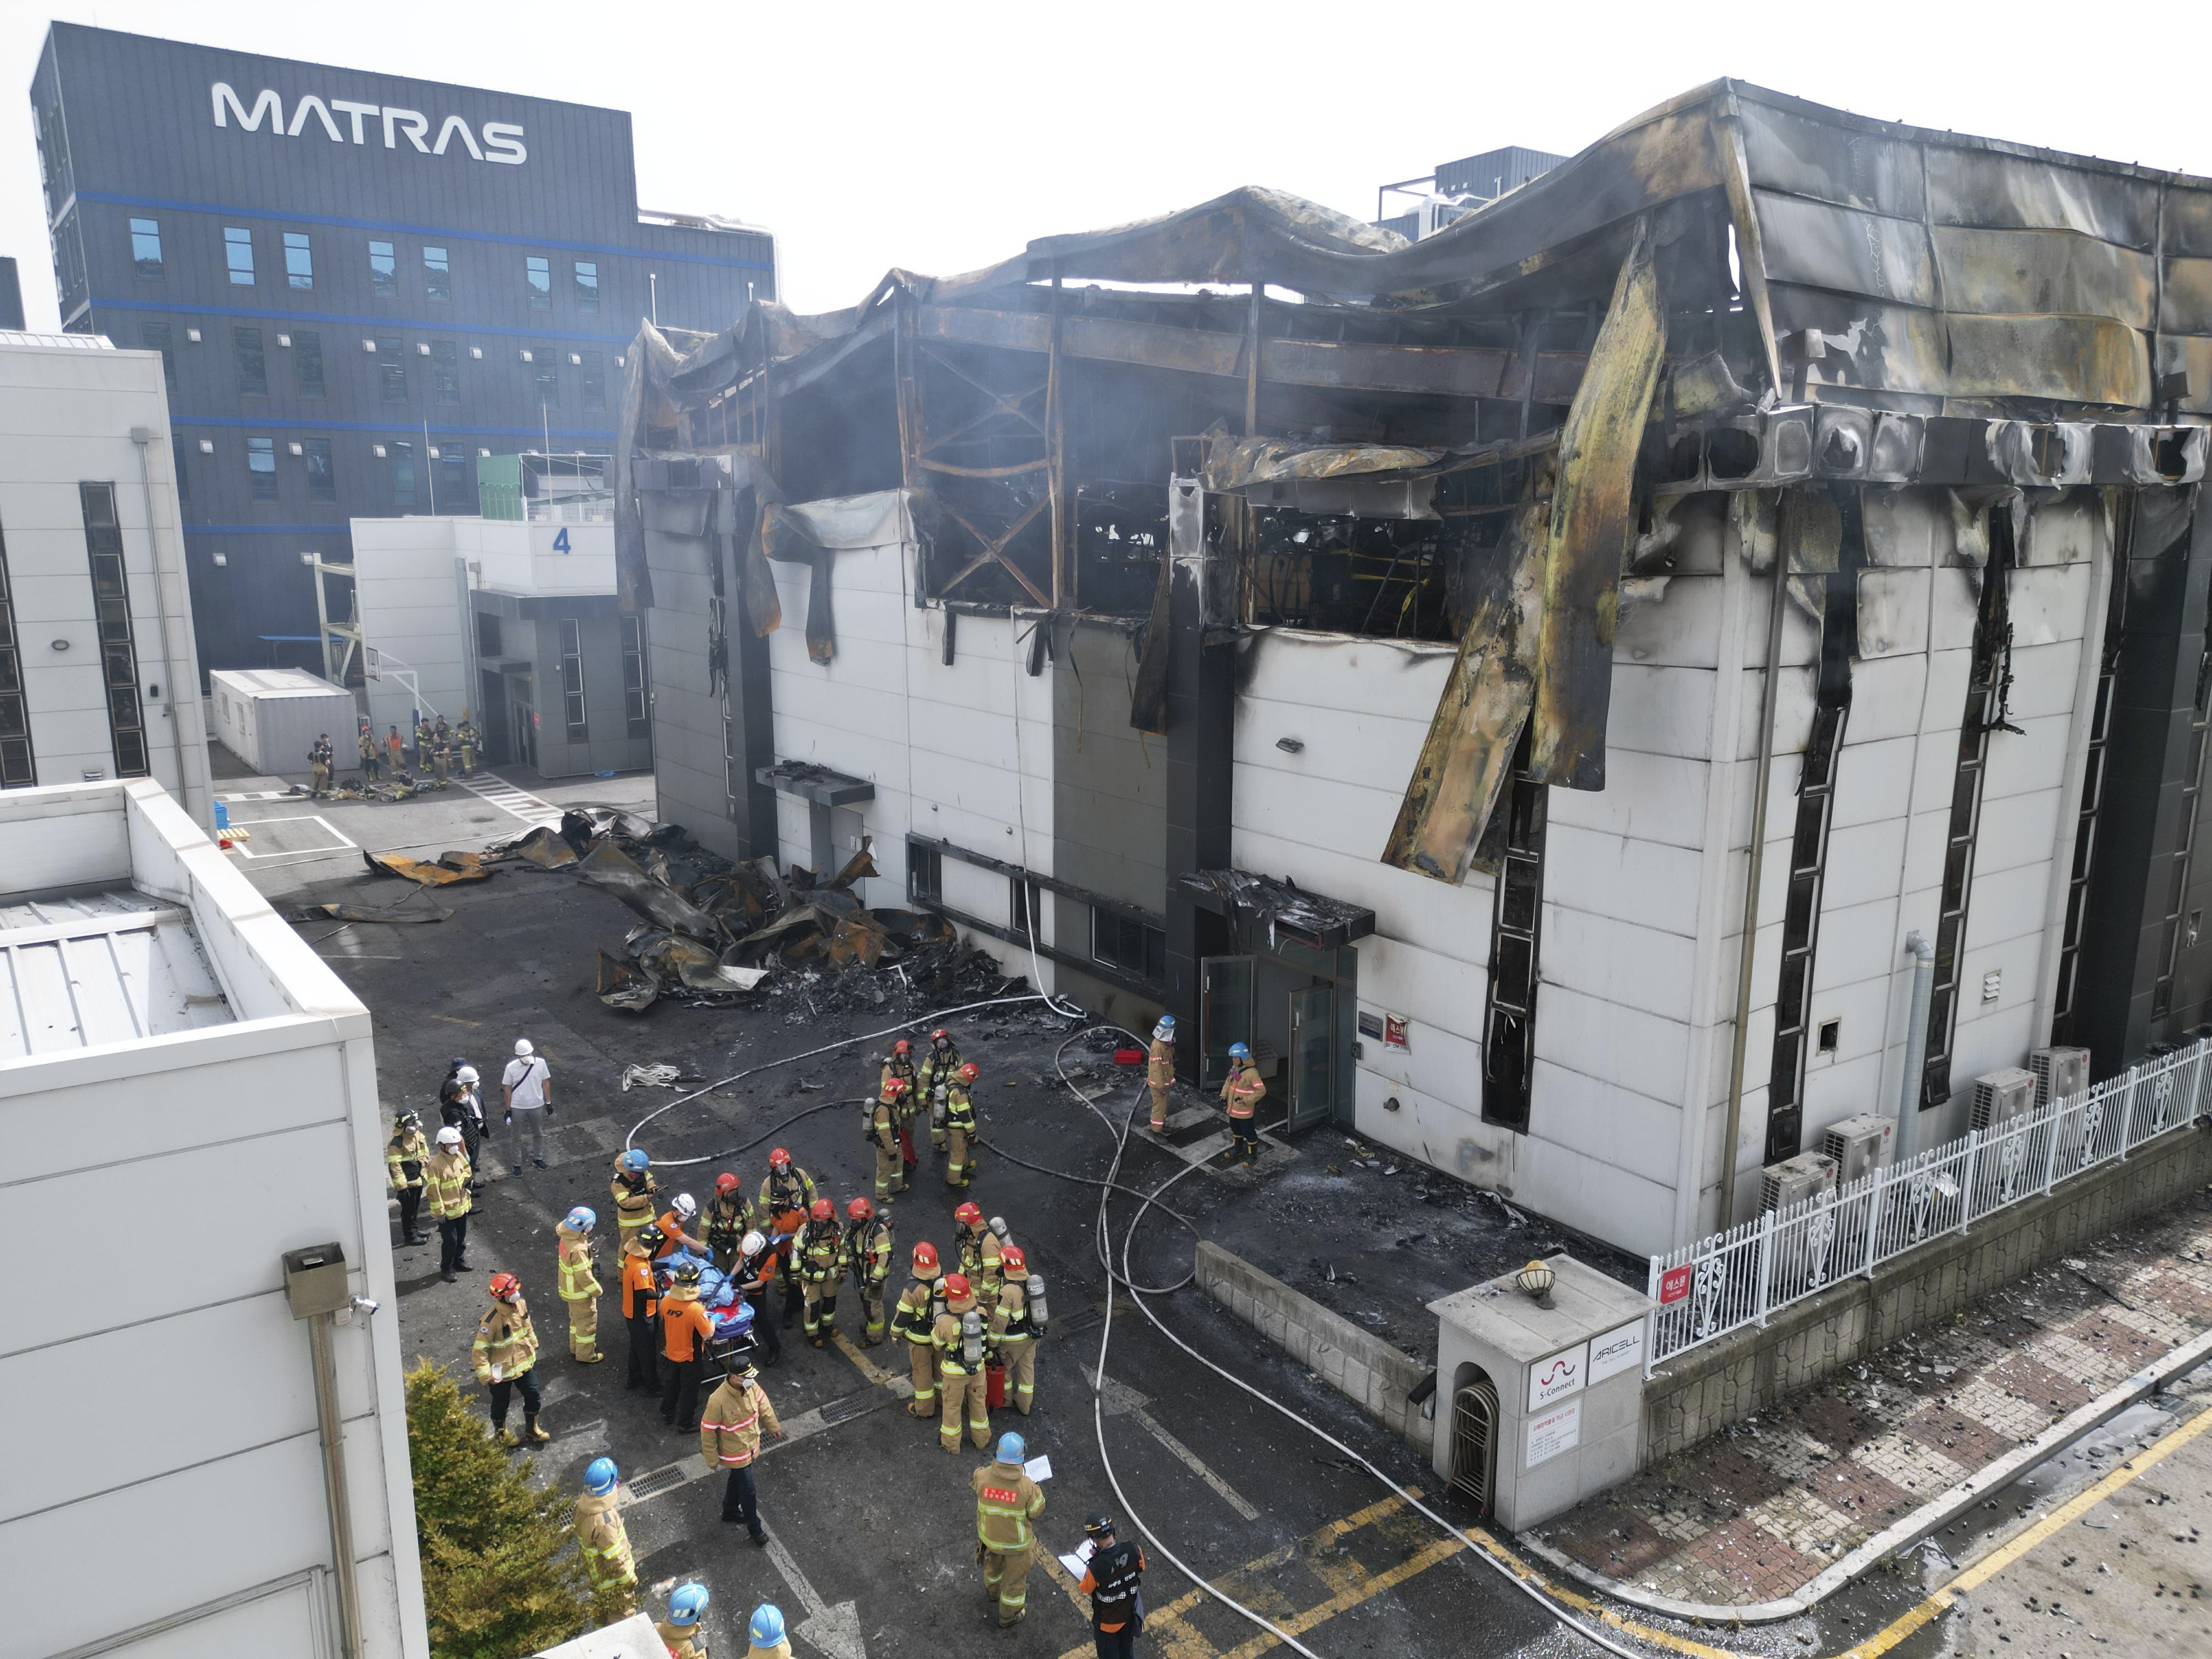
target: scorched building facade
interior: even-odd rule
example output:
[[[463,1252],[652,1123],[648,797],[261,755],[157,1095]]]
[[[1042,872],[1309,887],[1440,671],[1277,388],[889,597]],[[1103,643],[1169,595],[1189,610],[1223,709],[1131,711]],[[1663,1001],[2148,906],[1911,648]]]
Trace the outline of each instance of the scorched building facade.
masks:
[[[773,238],[731,221],[639,210],[628,112],[280,59],[58,23],[51,27],[32,90],[63,327],[160,352],[166,366],[201,657],[204,667],[322,666],[310,556],[344,564],[349,518],[477,512],[478,459],[527,450],[609,451],[623,356],[641,318],[707,327],[776,292]]]
[[[1256,189],[1113,232],[1046,238],[994,269],[936,280],[894,272],[855,310],[809,319],[755,307],[720,335],[643,343],[635,407],[673,422],[624,434],[617,555],[649,617],[662,810],[726,854],[817,866],[872,838],[878,902],[939,909],[1007,962],[1138,1030],[1162,1007],[1178,1015],[1184,1077],[1211,1093],[1231,1042],[1251,1043],[1289,1129],[1329,1120],[1629,1249],[1660,1251],[1747,1215],[1777,1188],[1761,1172],[1859,1133],[1930,1147],[1991,1109],[1978,1079],[2078,1047],[2101,1077],[2201,1028],[2212,1000],[2203,783],[2212,515],[2199,507],[2212,396],[2212,182],[1864,119],[1732,82],[1689,93],[1419,242]]]

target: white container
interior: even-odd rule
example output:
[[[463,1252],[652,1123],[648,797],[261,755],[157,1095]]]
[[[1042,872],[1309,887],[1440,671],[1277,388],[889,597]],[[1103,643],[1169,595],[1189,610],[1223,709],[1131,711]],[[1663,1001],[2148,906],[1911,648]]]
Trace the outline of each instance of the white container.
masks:
[[[329,734],[339,770],[357,765],[357,713],[354,695],[306,671],[293,669],[214,671],[210,674],[217,740],[258,774],[268,776],[306,774],[310,769],[309,752],[319,734]]]

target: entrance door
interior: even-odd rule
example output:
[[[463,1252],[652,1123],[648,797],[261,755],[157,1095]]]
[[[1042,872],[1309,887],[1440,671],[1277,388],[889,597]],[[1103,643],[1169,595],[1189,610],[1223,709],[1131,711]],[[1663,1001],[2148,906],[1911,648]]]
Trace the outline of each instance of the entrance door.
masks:
[[[534,712],[528,703],[514,700],[509,705],[509,720],[513,738],[513,750],[516,762],[534,770],[537,764],[536,732]]]
[[[1478,1371],[1476,1380],[1458,1389],[1454,1399],[1451,1451],[1451,1488],[1474,1500],[1483,1516],[1488,1516],[1493,1501],[1499,1401],[1493,1384]]]
[[[1254,959],[1249,957],[1202,957],[1200,964],[1200,994],[1201,1088],[1216,1089],[1228,1078],[1230,1045],[1241,1042],[1250,1044],[1254,1038]]]
[[[1289,1000],[1289,1130],[1299,1130],[1325,1119],[1332,1114],[1333,1100],[1335,993],[1333,986],[1321,985],[1291,994]]]

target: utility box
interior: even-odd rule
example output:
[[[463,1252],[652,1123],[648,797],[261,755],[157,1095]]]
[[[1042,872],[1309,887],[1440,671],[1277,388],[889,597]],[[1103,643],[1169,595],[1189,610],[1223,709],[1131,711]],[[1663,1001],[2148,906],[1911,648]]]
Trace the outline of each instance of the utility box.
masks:
[[[1877,1169],[1888,1167],[1893,1160],[1895,1119],[1884,1115],[1869,1113],[1849,1117],[1830,1126],[1824,1133],[1821,1152],[1838,1165],[1838,1182],[1846,1185]]]
[[[1526,1529],[1626,1479],[1641,1463],[1644,1376],[1651,1301],[1561,1252],[1545,1259],[1556,1275],[1546,1308],[1521,1291],[1510,1273],[1427,1305],[1439,1318],[1437,1427],[1431,1459],[1438,1478],[1509,1529]]]
[[[1824,1152],[1805,1152],[1764,1168],[1759,1212],[1783,1210],[1832,1192],[1838,1182],[1838,1160]]]
[[[217,741],[258,775],[270,776],[307,773],[311,748],[319,734],[330,736],[338,768],[357,764],[357,708],[351,693],[305,671],[294,669],[213,671],[210,675]]]
[[[2030,1053],[2028,1068],[2035,1080],[2034,1107],[2038,1109],[2083,1091],[2089,1087],[2091,1054],[2086,1047],[2057,1046],[2035,1049]]]
[[[1979,1132],[2000,1127],[2032,1113],[2036,1107],[2037,1078],[2027,1068],[2009,1067],[1976,1077],[1973,1084],[1971,1127]]]
[[[336,1312],[350,1306],[350,1292],[343,1249],[335,1242],[284,1252],[282,1258],[288,1304],[295,1319]]]

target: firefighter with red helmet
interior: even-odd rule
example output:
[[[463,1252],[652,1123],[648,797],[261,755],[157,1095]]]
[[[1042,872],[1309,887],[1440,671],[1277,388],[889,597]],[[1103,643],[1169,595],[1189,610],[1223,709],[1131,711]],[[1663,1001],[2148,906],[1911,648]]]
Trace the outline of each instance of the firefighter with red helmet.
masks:
[[[931,1139],[933,1149],[945,1153],[948,1146],[946,1115],[949,1092],[963,1061],[948,1030],[940,1027],[931,1033],[931,1049],[921,1063],[919,1073],[921,1096],[929,1103],[931,1113]]]
[[[914,1393],[908,1407],[909,1414],[927,1419],[937,1416],[937,1378],[934,1334],[935,1321],[943,1309],[941,1289],[942,1272],[936,1247],[926,1241],[915,1245],[911,1257],[913,1280],[901,1294],[892,1319],[892,1332],[907,1344]]]
[[[477,1380],[489,1387],[494,1438],[500,1446],[510,1449],[520,1443],[543,1445],[552,1437],[538,1426],[541,1393],[535,1369],[538,1343],[518,1279],[510,1273],[492,1274],[489,1287],[492,1303],[481,1319],[472,1346],[472,1368]],[[526,1424],[520,1443],[505,1427],[512,1393],[520,1391]]]
[[[969,1184],[975,1171],[973,1145],[978,1122],[969,1092],[978,1076],[978,1067],[971,1061],[958,1066],[945,1097],[948,1159],[945,1176],[949,1187],[963,1188]]]
[[[822,1348],[834,1328],[834,1316],[840,1285],[845,1270],[844,1234],[838,1225],[832,1200],[823,1198],[811,1203],[808,1220],[795,1237],[793,1250],[804,1296],[804,1328],[809,1343]]]
[[[887,1205],[892,1195],[907,1190],[906,1170],[900,1138],[902,1108],[909,1091],[905,1080],[895,1076],[887,1076],[882,1083],[878,1097],[869,1109],[866,1134],[875,1155],[875,1192],[877,1203]]]
[[[895,1257],[893,1233],[888,1215],[878,1216],[870,1200],[863,1197],[852,1200],[847,1208],[848,1223],[844,1237],[844,1257],[860,1296],[864,1317],[863,1346],[875,1346],[884,1341],[885,1330],[884,1289]]]
[[[906,1088],[895,1106],[895,1115],[904,1171],[909,1176],[918,1160],[911,1135],[911,1120],[923,1106],[924,1097],[910,1040],[902,1037],[895,1043],[892,1053],[883,1064],[880,1084],[887,1084],[895,1078],[902,1081]]]
[[[1004,1369],[1008,1401],[1022,1414],[1029,1415],[1033,1408],[1035,1392],[1035,1351],[1043,1317],[1042,1300],[1032,1305],[1030,1277],[1024,1251],[1009,1242],[1001,1255],[1004,1281],[996,1297],[985,1299],[992,1313],[988,1333],[993,1354]],[[1041,1298],[1042,1280],[1036,1280]]]
[[[954,1244],[958,1269],[978,1289],[987,1316],[996,1303],[1002,1281],[1001,1255],[1006,1241],[1003,1219],[994,1227],[988,1224],[980,1206],[973,1200],[963,1201],[953,1212],[957,1225]]]
[[[708,1206],[703,1219],[704,1236],[716,1268],[727,1274],[737,1260],[744,1236],[756,1228],[756,1209],[744,1193],[738,1176],[726,1170],[715,1176],[715,1195]]]
[[[968,1431],[979,1449],[988,1443],[987,1345],[984,1322],[968,1279],[957,1273],[946,1274],[944,1280],[944,1310],[935,1322],[932,1339],[939,1356],[941,1449],[949,1453],[958,1452],[963,1410]]]

